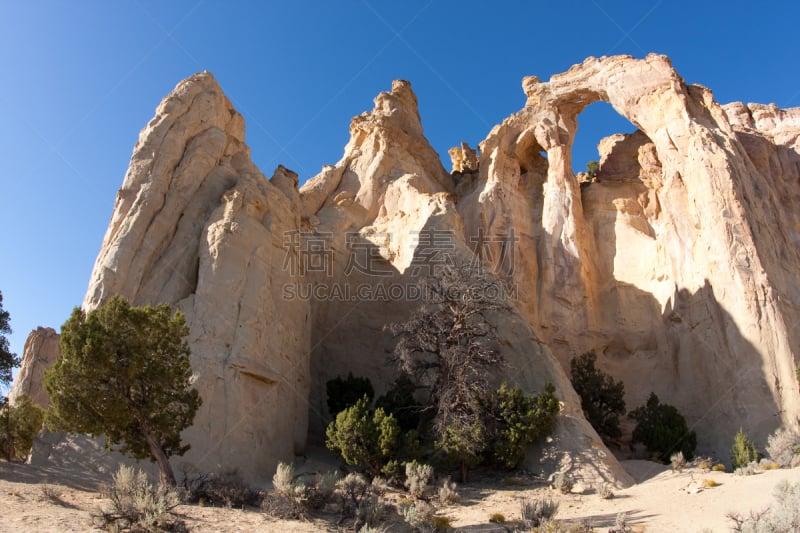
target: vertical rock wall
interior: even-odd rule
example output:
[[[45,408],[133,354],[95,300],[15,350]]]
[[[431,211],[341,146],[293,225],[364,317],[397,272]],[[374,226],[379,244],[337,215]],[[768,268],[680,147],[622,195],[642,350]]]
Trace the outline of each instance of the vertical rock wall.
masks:
[[[288,461],[305,448],[309,383],[309,302],[281,300],[281,287],[295,275],[285,268],[287,256],[298,252],[285,245],[285,237],[299,230],[297,176],[280,167],[270,183],[252,163],[244,138],[244,123],[211,75],[203,72],[184,81],[160,104],[153,119],[140,134],[87,290],[84,307],[90,309],[119,293],[136,305],[167,303],[183,309],[189,326],[192,366],[203,402],[193,425],[183,436],[193,446],[188,454],[174,462],[189,462],[201,470],[236,469],[248,480],[268,479],[279,460]]]

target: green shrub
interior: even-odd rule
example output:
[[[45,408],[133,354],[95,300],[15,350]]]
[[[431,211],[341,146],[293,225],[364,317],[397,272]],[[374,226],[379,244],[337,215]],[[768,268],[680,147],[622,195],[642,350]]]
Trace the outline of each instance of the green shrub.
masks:
[[[466,481],[468,469],[482,462],[489,441],[481,415],[481,411],[477,408],[467,413],[462,413],[460,417],[449,424],[444,429],[440,438],[435,442],[435,446],[445,454],[449,460],[459,464],[461,482]]]
[[[336,419],[326,429],[326,444],[329,449],[339,452],[346,463],[367,469],[372,476],[379,474],[383,466],[392,458],[396,451],[400,432],[399,426],[392,415],[388,415],[380,408],[373,410],[369,408],[370,400],[366,394],[353,405],[337,414]]]
[[[489,415],[495,424],[487,449],[490,455],[490,462],[510,469],[518,466],[524,458],[526,449],[537,440],[551,432],[560,409],[559,402],[555,395],[555,387],[549,381],[545,387],[545,391],[534,397],[524,395],[518,386],[510,387],[505,382],[497,389],[488,409]]]
[[[413,395],[416,388],[413,382],[406,376],[402,376],[395,381],[390,389],[382,396],[376,400],[375,406],[382,408],[388,413],[393,415],[403,431],[409,431],[418,429],[420,418],[419,412],[421,407]]]
[[[118,294],[99,307],[88,311],[76,307],[61,329],[59,355],[52,367],[45,372],[45,385],[51,404],[46,415],[48,427],[71,433],[88,434],[94,436],[105,435],[106,448],[121,452],[135,459],[151,459],[159,466],[161,481],[175,487],[177,483],[169,457],[183,455],[191,446],[182,441],[182,432],[190,426],[202,401],[197,390],[193,388],[193,373],[190,362],[189,331],[183,313],[166,305],[135,307]]]
[[[745,466],[753,462],[758,462],[758,453],[754,444],[743,431],[741,427],[735,436],[731,451],[732,471]]]
[[[0,456],[7,458],[9,461],[13,460],[24,461],[31,449],[34,439],[42,427],[44,415],[43,410],[33,403],[27,395],[22,395],[17,398],[14,406],[0,406]]]
[[[601,371],[595,367],[597,357],[594,351],[590,351],[572,360],[570,364],[572,386],[581,399],[581,407],[587,419],[600,435],[611,438],[617,438],[621,436],[619,425],[619,416],[624,415],[626,411],[626,407],[624,399],[624,385],[622,381],[614,381],[613,377]]]
[[[695,432],[689,430],[685,419],[674,406],[661,403],[655,393],[651,393],[646,404],[636,409],[629,414],[630,418],[636,420],[637,424],[633,432],[632,442],[639,442],[645,445],[648,451],[657,455],[662,462],[668,463],[672,454],[681,451],[686,459],[691,460],[697,441]]]
[[[335,417],[339,413],[345,409],[354,405],[362,398],[366,395],[370,403],[374,397],[374,391],[371,383],[369,379],[364,377],[354,377],[350,372],[344,380],[340,375],[326,383],[327,400],[327,404],[330,414]]]

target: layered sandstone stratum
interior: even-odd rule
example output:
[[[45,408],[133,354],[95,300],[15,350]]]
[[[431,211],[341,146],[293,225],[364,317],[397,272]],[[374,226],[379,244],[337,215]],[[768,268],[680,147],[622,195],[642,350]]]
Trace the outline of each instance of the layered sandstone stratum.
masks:
[[[190,462],[201,470],[236,469],[251,481],[268,479],[277,463],[303,453],[308,440],[318,442],[330,416],[325,407],[325,381],[348,372],[369,377],[380,395],[396,376],[388,360],[393,341],[384,326],[407,318],[420,303],[391,295],[392,287],[411,287],[431,266],[430,235],[453,258],[470,258],[475,252],[508,285],[516,288],[510,313],[493,317],[508,365],[498,374],[534,393],[553,380],[564,407],[554,436],[528,456],[526,467],[547,473],[565,469],[590,482],[605,478],[623,485],[632,482],[584,418],[567,376],[570,358],[594,348],[601,368],[624,382],[629,409],[642,404],[651,391],[680,409],[698,435],[700,451],[724,457],[740,425],[761,445],[778,425],[797,427],[800,404],[795,368],[800,347],[800,213],[800,110],[753,104],[718,105],[708,88],[686,84],[665,56],[651,55],[641,60],[626,56],[591,58],[544,83],[533,76],[523,80],[527,105],[493,129],[475,152],[465,144],[450,150],[454,172],[448,173],[425,137],[411,84],[400,80],[376,97],[374,109],[353,119],[343,158],[298,188],[298,175],[280,166],[269,181],[251,162],[242,120],[209,72],[191,76],[166,97],[139,137],[90,281],[83,307],[90,309],[119,293],[135,304],[169,303],[183,309],[190,327],[192,363],[203,405],[185,438],[193,448],[175,463]],[[581,110],[598,100],[607,102],[639,130],[602,139],[600,168],[594,181],[580,184],[572,170],[571,150]],[[332,286],[362,287],[361,298],[333,297]],[[56,452],[38,455],[42,461],[59,461]],[[38,364],[26,347],[25,367]],[[27,388],[42,388],[38,377]]]

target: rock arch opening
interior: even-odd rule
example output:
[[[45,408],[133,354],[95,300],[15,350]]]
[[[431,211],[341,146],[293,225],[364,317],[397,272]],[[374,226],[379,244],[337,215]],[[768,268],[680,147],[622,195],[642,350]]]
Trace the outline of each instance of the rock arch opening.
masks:
[[[628,134],[637,131],[637,127],[626,118],[618,113],[610,104],[604,101],[596,101],[583,109],[576,118],[578,127],[573,139],[571,151],[572,172],[577,176],[580,172],[587,173],[587,163],[593,161],[599,162],[601,158],[599,150],[600,141],[614,134]]]

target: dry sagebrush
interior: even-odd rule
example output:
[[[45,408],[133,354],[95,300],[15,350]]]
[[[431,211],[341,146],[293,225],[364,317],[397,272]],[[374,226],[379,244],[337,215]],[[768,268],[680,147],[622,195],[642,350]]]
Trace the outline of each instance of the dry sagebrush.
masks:
[[[800,434],[792,430],[780,428],[768,438],[767,452],[771,460],[778,464],[781,467],[792,467],[800,465]]]
[[[165,531],[186,531],[185,523],[177,518],[170,512],[181,503],[177,492],[162,485],[157,488],[150,484],[144,472],[122,464],[114,475],[112,483],[101,490],[101,495],[110,500],[110,506],[92,517],[95,525],[109,531],[119,531],[124,530],[136,532]]]

